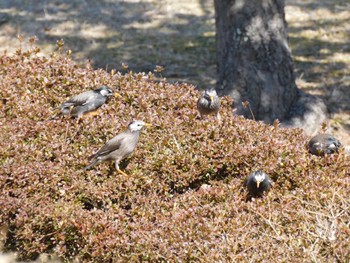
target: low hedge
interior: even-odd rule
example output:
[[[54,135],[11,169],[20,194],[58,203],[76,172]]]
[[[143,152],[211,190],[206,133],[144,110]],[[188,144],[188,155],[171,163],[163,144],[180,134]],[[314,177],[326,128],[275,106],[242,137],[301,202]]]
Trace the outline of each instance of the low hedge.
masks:
[[[221,123],[213,116],[203,120],[197,117],[196,103],[199,93],[194,86],[184,83],[171,84],[157,77],[158,73],[108,72],[101,69],[95,70],[88,64],[79,66],[61,51],[47,56],[40,56],[37,46],[25,51],[19,50],[13,55],[3,54],[0,58],[1,90],[1,123],[0,158],[1,168],[0,223],[8,228],[3,251],[17,251],[20,260],[34,260],[42,253],[48,253],[59,257],[64,261],[78,260],[86,262],[139,261],[156,261],[185,262],[190,261],[221,262],[302,262],[306,261],[349,262],[349,224],[350,220],[348,190],[350,186],[349,174],[350,160],[342,152],[333,156],[319,157],[309,155],[306,148],[307,139],[299,129],[289,129],[250,120],[234,115],[231,107],[232,101],[229,97],[222,97]],[[104,163],[84,172],[88,156],[97,150],[108,140],[123,130],[132,119],[140,119],[153,124],[154,128],[144,128],[134,154],[122,166],[128,178],[114,171],[114,164]],[[110,86],[121,94],[121,98],[114,98],[102,107],[98,116],[84,117],[80,122],[66,117],[50,120],[58,106],[69,97],[101,85]],[[274,181],[270,192],[261,198],[248,198],[243,181],[249,173],[258,169],[264,170]]]

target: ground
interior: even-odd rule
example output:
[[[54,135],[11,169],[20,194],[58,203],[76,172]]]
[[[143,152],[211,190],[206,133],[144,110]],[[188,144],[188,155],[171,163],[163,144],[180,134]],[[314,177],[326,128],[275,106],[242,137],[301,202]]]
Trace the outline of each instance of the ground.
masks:
[[[22,45],[28,45],[18,41],[18,34],[26,38],[36,35],[43,54],[47,54],[56,48],[56,40],[63,39],[65,43],[65,50],[72,49],[72,58],[83,64],[89,59],[95,67],[123,70],[122,63],[127,64],[132,71],[153,71],[158,64],[166,68],[162,75],[170,81],[175,81],[192,83],[201,89],[215,85],[216,70],[215,37],[215,18],[212,0],[180,0],[176,1],[166,0],[161,1],[151,0],[129,0],[119,1],[103,0],[99,1],[79,0],[72,1],[66,0],[47,1],[43,0],[3,0],[0,4],[0,51],[13,52]],[[328,1],[304,0],[290,1],[286,2],[286,17],[288,24],[289,43],[294,60],[298,87],[323,98],[328,108],[331,117],[329,123],[334,134],[346,145],[350,145],[350,77],[348,73],[350,69],[350,2],[342,0]]]

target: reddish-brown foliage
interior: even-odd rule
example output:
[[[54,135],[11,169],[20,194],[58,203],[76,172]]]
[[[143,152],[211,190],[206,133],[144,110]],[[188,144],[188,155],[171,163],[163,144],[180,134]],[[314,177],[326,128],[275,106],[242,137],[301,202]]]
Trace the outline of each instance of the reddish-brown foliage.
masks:
[[[0,140],[1,186],[0,205],[1,224],[9,227],[4,249],[18,251],[21,259],[34,259],[42,252],[52,253],[68,261],[74,258],[86,261],[109,262],[113,260],[136,261],[224,261],[295,262],[310,261],[349,262],[349,224],[350,220],[348,192],[350,186],[349,173],[350,160],[342,153],[322,158],[309,155],[305,147],[307,139],[300,130],[278,128],[232,115],[230,98],[222,98],[221,123],[213,116],[203,120],[197,118],[196,101],[199,94],[192,85],[184,84],[170,84],[164,81],[155,81],[153,74],[138,73],[112,74],[102,70],[93,70],[90,66],[80,67],[73,63],[68,56],[53,54],[48,57],[37,57],[37,48],[25,52],[20,50],[13,56],[1,55],[0,60],[1,135]],[[129,177],[114,172],[112,164],[104,163],[89,171],[83,171],[88,156],[125,128],[131,119],[141,119],[156,126],[142,131],[138,147],[123,169]],[[71,96],[99,85],[108,85],[122,94],[122,98],[112,100],[101,108],[99,117],[85,117],[79,124],[74,119],[64,118],[49,120],[54,114],[54,108]],[[245,178],[252,170],[262,169],[270,175],[274,183],[272,190],[262,198],[249,200],[243,185]]]

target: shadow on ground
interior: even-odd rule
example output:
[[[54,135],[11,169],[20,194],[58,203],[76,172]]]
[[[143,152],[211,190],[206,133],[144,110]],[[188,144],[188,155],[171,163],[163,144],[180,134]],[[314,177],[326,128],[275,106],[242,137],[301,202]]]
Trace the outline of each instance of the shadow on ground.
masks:
[[[84,62],[88,59],[92,61],[95,67],[122,69],[122,63],[127,63],[132,71],[153,71],[156,65],[162,65],[165,69],[164,76],[171,80],[190,82],[200,86],[215,84],[215,50],[214,17],[210,0],[192,1],[193,3],[165,1],[160,2],[156,1],[78,1],[46,1],[42,0],[36,1],[8,1],[0,4],[0,18],[3,17],[2,30],[4,35],[0,38],[3,46],[12,47],[12,42],[19,47],[16,37],[20,33],[28,37],[34,35],[39,39],[38,44],[43,47],[44,51],[49,51],[57,40],[61,38],[65,41],[65,47],[72,50],[73,58],[80,62]]]

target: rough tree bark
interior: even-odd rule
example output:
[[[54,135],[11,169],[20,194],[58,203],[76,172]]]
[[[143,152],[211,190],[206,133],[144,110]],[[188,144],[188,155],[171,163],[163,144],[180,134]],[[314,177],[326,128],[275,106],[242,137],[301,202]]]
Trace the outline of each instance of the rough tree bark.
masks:
[[[251,118],[250,110],[244,109],[241,102],[248,100],[256,119],[271,123],[277,118],[286,124],[302,127],[310,134],[319,128],[320,123],[326,119],[325,107],[322,101],[311,96],[305,94],[297,88],[295,81],[292,57],[287,42],[286,24],[284,10],[284,0],[214,0],[216,15],[217,67],[218,73],[217,90],[220,95],[230,95],[234,99],[238,114]]]

